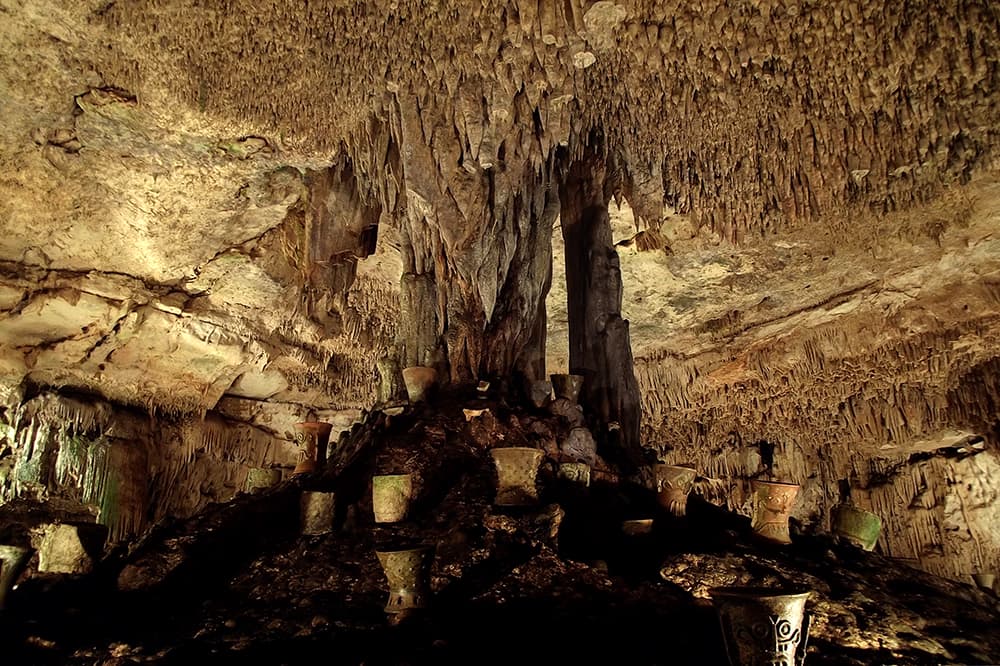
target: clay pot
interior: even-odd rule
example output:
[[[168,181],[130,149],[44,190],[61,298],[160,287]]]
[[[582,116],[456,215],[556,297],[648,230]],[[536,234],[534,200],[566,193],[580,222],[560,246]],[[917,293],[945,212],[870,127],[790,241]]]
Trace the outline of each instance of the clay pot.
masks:
[[[529,388],[529,397],[531,404],[538,408],[543,408],[547,406],[551,400],[552,396],[553,388],[552,382],[547,380],[538,380],[531,382]]]
[[[332,532],[334,528],[335,504],[335,495],[331,492],[323,492],[305,491],[301,493],[300,504],[300,518],[301,534],[306,535],[319,535]]]
[[[834,507],[831,512],[831,526],[833,533],[843,538],[867,551],[873,551],[881,531],[882,523],[878,515],[847,503],[843,503]]]
[[[277,484],[281,481],[281,470],[269,468],[250,468],[248,472],[244,485],[244,491],[251,494],[257,493],[262,491]]]
[[[788,521],[797,495],[800,488],[798,484],[765,481],[756,479],[751,482],[754,507],[751,524],[753,530],[757,536],[767,541],[780,544],[791,544]]]
[[[292,474],[308,473],[313,472],[326,460],[328,442],[332,428],[331,424],[320,422],[301,422],[295,424],[296,434],[296,439],[299,449],[298,462]]]
[[[0,611],[5,610],[7,598],[18,578],[26,567],[34,551],[32,548],[7,545],[0,545]]]
[[[383,611],[389,614],[425,608],[430,596],[430,570],[432,562],[433,546],[421,546],[407,549],[375,551],[385,574],[389,589],[389,595]]]
[[[673,515],[679,517],[685,516],[688,496],[697,477],[697,471],[689,467],[664,464],[656,464],[654,468],[658,504]]]
[[[578,402],[579,396],[584,380],[584,376],[575,374],[551,374],[550,378],[555,394],[557,398],[564,398],[574,403]]]
[[[591,467],[587,463],[575,462],[564,462],[559,464],[558,473],[558,478],[573,484],[583,487],[589,487]]]
[[[544,456],[543,450],[527,447],[498,447],[490,450],[497,472],[498,477],[495,504],[501,506],[531,505],[537,503],[539,499],[536,483],[538,468]]]
[[[994,588],[996,577],[995,573],[972,573],[971,575],[978,588],[992,592]]]
[[[651,534],[653,529],[654,521],[652,518],[646,518],[644,519],[630,519],[622,521],[621,528],[623,533],[628,536],[642,536]]]
[[[412,474],[396,474],[394,475],[377,475],[372,478],[372,495],[375,523],[394,523],[404,520],[408,513],[413,494]]]
[[[804,663],[809,627],[809,623],[804,611],[806,603],[811,592],[803,588],[785,589],[774,589],[747,587],[716,587],[708,591],[719,618],[727,653],[732,666],[795,666]]]
[[[428,397],[436,384],[437,378],[437,372],[433,367],[425,366],[412,366],[407,368],[403,369],[402,374],[408,397],[410,403],[415,403],[425,401]]]

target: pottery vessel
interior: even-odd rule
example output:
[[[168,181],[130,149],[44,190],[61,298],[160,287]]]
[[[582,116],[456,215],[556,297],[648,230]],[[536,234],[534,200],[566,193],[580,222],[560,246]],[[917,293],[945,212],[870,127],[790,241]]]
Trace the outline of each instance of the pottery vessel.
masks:
[[[437,372],[433,367],[425,366],[412,366],[403,369],[402,374],[409,401],[411,403],[418,403],[426,400],[435,386],[437,379]]]
[[[332,428],[331,424],[320,422],[301,422],[295,424],[296,433],[295,438],[299,449],[297,464],[292,474],[308,473],[316,471],[326,460],[328,443]]]
[[[992,592],[994,588],[996,576],[994,573],[973,573],[971,575],[976,585],[980,588]]]
[[[397,474],[395,475],[377,475],[372,478],[372,491],[373,509],[376,523],[394,523],[404,520],[408,513],[413,494],[412,474]]]
[[[0,545],[0,611],[5,610],[8,595],[30,560],[34,550],[30,548],[7,545]]]
[[[300,498],[300,518],[301,534],[306,535],[319,535],[332,532],[334,527],[335,505],[335,495],[331,492],[325,492],[303,491]]]
[[[552,382],[548,380],[538,380],[531,382],[529,389],[529,397],[532,404],[538,408],[543,408],[548,405],[552,398],[553,388]]]
[[[628,536],[639,536],[648,535],[652,533],[654,522],[653,518],[646,518],[644,519],[630,519],[622,521],[621,528],[623,533]]]
[[[556,398],[564,398],[574,403],[578,402],[580,393],[584,380],[584,376],[575,374],[552,374],[550,378]]]
[[[805,606],[811,591],[802,588],[784,589],[773,589],[749,587],[716,587],[708,591],[719,618],[727,654],[732,666],[800,666],[804,663],[809,627]]]
[[[425,608],[430,596],[430,570],[432,562],[433,546],[420,546],[408,549],[375,551],[385,574],[389,589],[389,595],[384,609],[385,613],[396,613]]]
[[[244,491],[251,494],[260,492],[281,482],[281,470],[270,468],[251,468],[248,471],[244,486]]]
[[[495,504],[501,506],[531,505],[540,501],[536,485],[538,468],[544,456],[543,450],[527,447],[498,447],[490,450],[497,472],[497,485]]]
[[[587,463],[575,462],[564,462],[559,464],[558,473],[558,477],[563,480],[584,487],[589,487],[591,467]]]
[[[688,497],[698,473],[695,469],[688,467],[663,464],[658,464],[654,466],[657,495],[657,500],[660,506],[675,516],[682,517],[686,515],[686,507]]]
[[[843,503],[834,507],[831,512],[831,526],[833,533],[843,538],[867,551],[873,551],[880,534],[882,525],[880,517],[876,514],[859,508],[850,503]]]
[[[751,526],[756,535],[764,540],[779,544],[790,544],[791,540],[789,532],[789,520],[800,486],[796,484],[758,480],[754,479],[751,483],[753,494],[753,512]]]

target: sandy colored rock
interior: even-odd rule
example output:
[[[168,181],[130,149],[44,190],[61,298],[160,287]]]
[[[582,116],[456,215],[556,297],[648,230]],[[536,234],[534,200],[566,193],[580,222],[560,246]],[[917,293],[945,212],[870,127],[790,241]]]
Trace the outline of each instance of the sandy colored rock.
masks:
[[[38,553],[38,571],[48,573],[71,574],[86,574],[92,571],[97,561],[102,557],[108,529],[103,525],[91,524],[56,524],[44,526],[39,538]]]

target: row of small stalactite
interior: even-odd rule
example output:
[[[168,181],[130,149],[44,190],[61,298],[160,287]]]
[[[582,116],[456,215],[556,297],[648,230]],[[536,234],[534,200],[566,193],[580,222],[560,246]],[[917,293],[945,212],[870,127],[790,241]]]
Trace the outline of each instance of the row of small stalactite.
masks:
[[[808,450],[801,445],[775,445],[773,475],[778,479],[803,486],[792,515],[806,530],[829,531],[826,521],[832,507],[839,503],[838,480],[849,480],[851,499],[859,507],[877,514],[883,523],[877,549],[884,555],[912,565],[933,574],[966,582],[971,572],[1000,570],[1000,544],[994,526],[1000,523],[1000,491],[991,485],[1000,475],[1000,458],[994,449],[965,443],[934,454],[873,455],[848,451],[845,447],[826,447],[822,451]],[[750,481],[760,473],[760,459],[754,447],[734,442],[717,449],[672,451],[665,459],[672,464],[691,464],[702,472],[693,492],[708,501],[744,515],[750,515]]]
[[[135,502],[135,496],[145,492],[145,484],[132,483],[135,454],[133,447],[100,434],[91,434],[76,429],[73,422],[59,425],[42,420],[32,420],[14,435],[14,463],[6,483],[0,485],[0,501],[5,502],[27,496],[42,500],[54,493],[68,493],[83,504],[97,508],[97,522],[108,526],[111,538],[117,540],[140,529],[144,521],[145,502]],[[140,479],[144,481],[145,464]]]
[[[254,427],[233,424],[217,418],[192,419],[179,424],[158,424],[155,428],[147,420],[132,421],[103,403],[89,403],[47,394],[26,402],[11,415],[0,432],[0,451],[8,447],[14,455],[0,462],[0,504],[19,498],[45,501],[58,497],[68,501],[82,512],[96,513],[96,521],[109,527],[108,540],[113,543],[139,534],[150,524],[170,516],[187,518],[210,501],[222,500],[225,489],[235,487],[247,467],[261,466],[277,456],[275,439]],[[212,460],[197,460],[204,455]]]

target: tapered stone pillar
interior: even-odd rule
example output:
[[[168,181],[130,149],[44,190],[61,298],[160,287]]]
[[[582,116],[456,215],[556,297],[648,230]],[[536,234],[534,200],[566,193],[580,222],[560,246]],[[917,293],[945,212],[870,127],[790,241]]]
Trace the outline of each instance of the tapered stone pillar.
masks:
[[[640,408],[638,384],[635,378],[628,323],[621,318],[622,282],[618,255],[613,246],[608,208],[610,193],[606,188],[606,166],[602,156],[591,153],[571,165],[560,188],[561,210],[561,225],[564,237],[568,302],[570,372],[585,376],[580,402],[582,406],[605,424],[618,423],[625,461],[637,465],[641,460],[639,442]]]

